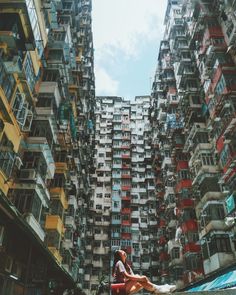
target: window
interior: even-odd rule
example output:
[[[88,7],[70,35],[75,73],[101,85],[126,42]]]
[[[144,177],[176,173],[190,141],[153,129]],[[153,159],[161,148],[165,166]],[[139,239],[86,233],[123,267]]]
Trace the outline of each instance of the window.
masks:
[[[17,192],[14,191],[11,195],[11,199],[14,204],[21,214],[28,213],[32,213],[37,221],[38,220],[40,219],[41,205],[42,207],[41,201],[34,191],[30,190],[17,190]]]
[[[207,217],[206,216],[206,221],[215,220],[220,220],[224,219],[225,216],[224,205],[221,203],[217,204],[213,204],[209,206],[205,209],[204,213],[206,213]]]
[[[213,158],[212,154],[208,153],[202,153],[201,156],[203,165],[213,165],[215,164],[214,157]]]
[[[122,227],[122,231],[121,229],[122,233],[131,233],[131,227],[127,227],[126,226]]]
[[[203,246],[204,251],[203,252],[204,258],[208,258],[208,257],[220,252],[228,253],[232,251],[229,236],[227,235],[221,234],[223,235],[215,235],[210,239],[212,240],[206,240]]]
[[[94,247],[100,247],[101,243],[101,241],[95,240],[94,243]]]
[[[124,247],[131,246],[131,240],[122,240],[121,242],[121,246]]]
[[[122,215],[122,220],[125,221],[129,221],[130,220],[130,216],[128,215]]]
[[[222,167],[224,167],[229,159],[230,155],[230,152],[229,145],[225,145],[220,155],[220,162]]]
[[[120,240],[112,240],[111,243],[112,246],[120,246]]]
[[[120,215],[113,215],[112,218],[112,220],[120,220]]]
[[[222,76],[217,84],[215,89],[215,93],[218,95],[221,95],[224,90],[226,86],[226,84],[223,74]]]
[[[119,201],[114,201],[114,202],[113,205],[114,203],[114,208],[119,208]]]
[[[178,247],[174,247],[171,252],[171,257],[172,259],[176,259],[180,258],[180,248]]]
[[[201,260],[202,261],[201,255],[197,254],[193,254],[191,255],[186,257],[186,261],[185,259],[186,265],[186,269],[188,270],[192,270],[190,271],[201,268],[201,262],[202,264]]]
[[[134,251],[139,251],[140,247],[138,243],[133,243],[133,247]]]
[[[178,177],[180,180],[189,179],[190,179],[190,174],[188,170],[180,170],[178,173]]]
[[[98,210],[102,210],[102,205],[96,205],[96,209]]]
[[[110,245],[110,241],[103,241],[102,243],[103,247],[109,247]]]

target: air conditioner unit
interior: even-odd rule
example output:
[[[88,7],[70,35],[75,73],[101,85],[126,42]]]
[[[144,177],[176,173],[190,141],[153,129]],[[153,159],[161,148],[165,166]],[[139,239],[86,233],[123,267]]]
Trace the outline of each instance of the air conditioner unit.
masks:
[[[19,179],[26,180],[35,180],[37,176],[36,171],[37,170],[31,169],[22,169],[20,172],[20,174]]]

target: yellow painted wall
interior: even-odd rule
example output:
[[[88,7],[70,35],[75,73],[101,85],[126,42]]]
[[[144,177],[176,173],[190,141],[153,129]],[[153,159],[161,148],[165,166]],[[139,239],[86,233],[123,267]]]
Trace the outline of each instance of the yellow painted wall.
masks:
[[[42,38],[44,49],[47,43],[48,38],[46,30],[46,26],[45,23],[44,18],[41,7],[42,7],[42,1],[40,0],[34,0],[34,3],[38,19],[38,22]]]
[[[62,262],[62,257],[59,252],[55,247],[48,247],[48,248],[52,254],[53,254],[57,261],[61,264]]]
[[[5,176],[1,171],[0,169],[0,188],[6,197],[9,189],[9,182],[6,182],[6,180],[7,180]]]
[[[63,162],[55,162],[56,172],[57,173],[66,173],[68,169],[67,163]]]
[[[18,126],[19,125],[13,125],[6,122],[5,123],[4,131],[8,138],[13,144],[14,148],[14,152],[16,152],[17,153],[19,149],[21,139],[21,135],[20,130]]]
[[[68,208],[68,204],[65,193],[64,189],[59,187],[55,187],[50,189],[51,198],[58,198],[61,202],[63,206],[64,209],[67,209]]]
[[[58,215],[47,215],[46,218],[45,229],[57,230],[60,235],[62,235],[64,231],[64,227],[61,219]]]

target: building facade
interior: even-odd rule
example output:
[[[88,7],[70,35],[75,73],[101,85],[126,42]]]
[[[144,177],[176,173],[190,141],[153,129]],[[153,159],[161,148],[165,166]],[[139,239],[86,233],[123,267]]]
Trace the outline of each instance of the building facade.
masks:
[[[128,255],[128,260],[135,272],[143,273],[149,276],[153,281],[157,280],[157,272],[158,260],[155,251],[155,244],[157,237],[156,231],[157,223],[155,190],[154,175],[152,170],[151,133],[149,121],[149,110],[151,100],[149,96],[139,96],[133,101],[127,101],[120,97],[97,97],[96,118],[96,172],[94,176],[96,181],[94,198],[90,204],[94,211],[93,218],[94,246],[91,257],[93,264],[88,278],[95,289],[97,283],[105,274],[105,279],[112,280],[110,276],[114,251],[118,249],[125,249]]]
[[[169,0],[165,17],[165,32],[159,48],[158,62],[152,92],[152,106],[150,112],[153,129],[153,163],[158,184],[157,195],[159,204],[158,213],[161,219],[158,230],[161,236],[158,249],[161,266],[160,280],[164,282],[169,277],[178,282],[179,286],[185,287],[195,283],[235,263],[235,229],[230,221],[235,220],[235,133],[236,129],[235,106],[235,20],[233,1],[173,1]]]
[[[93,172],[94,116],[95,89],[93,67],[93,44],[91,26],[91,0],[57,1],[4,1],[0,2],[0,173],[0,294],[47,294],[52,293],[61,294],[67,288],[78,287],[83,288],[84,280],[84,269],[85,237],[87,222],[88,201],[92,193],[90,176]]]

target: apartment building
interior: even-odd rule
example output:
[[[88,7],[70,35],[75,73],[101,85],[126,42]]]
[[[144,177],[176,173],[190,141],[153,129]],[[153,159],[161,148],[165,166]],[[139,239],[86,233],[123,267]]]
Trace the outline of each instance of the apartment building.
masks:
[[[95,101],[93,63],[93,47],[91,25],[91,0],[54,1],[7,1],[1,0],[0,6],[0,167],[0,294],[62,294],[66,288],[78,287],[83,288],[84,280],[84,268],[85,238],[87,223],[88,200],[92,193],[90,176],[93,172],[94,112],[93,106]]]
[[[155,190],[154,175],[152,171],[151,131],[149,121],[149,111],[151,98],[147,96],[137,96],[134,101],[127,101],[120,97],[97,97],[96,106],[96,134],[95,138],[96,144],[96,171],[94,178],[96,183],[94,187],[95,193],[90,205],[94,212],[92,219],[94,240],[90,258],[93,263],[90,270],[86,267],[87,276],[86,280],[90,281],[91,289],[95,289],[98,281],[104,277],[108,280],[113,280],[110,276],[114,251],[121,248],[126,250],[129,262],[135,271],[150,276],[153,280],[157,280],[156,268],[158,264],[158,258],[155,252],[156,231],[157,223]]]
[[[159,278],[162,283],[169,278],[176,281],[182,287],[186,288],[191,284],[200,285],[200,281],[208,278],[216,279],[217,273],[226,274],[230,277],[236,259],[234,222],[235,214],[235,133],[236,128],[235,109],[235,33],[235,18],[233,6],[233,1],[173,1],[169,0],[165,17],[165,32],[159,48],[158,63],[152,90],[152,106],[150,110],[150,115],[153,129],[153,163],[158,184],[157,195],[159,205],[158,214],[161,219],[158,230],[160,236],[158,248],[161,267]],[[211,286],[205,283],[204,290],[225,288],[224,277],[220,283],[211,282]],[[197,286],[194,290],[200,290]]]

